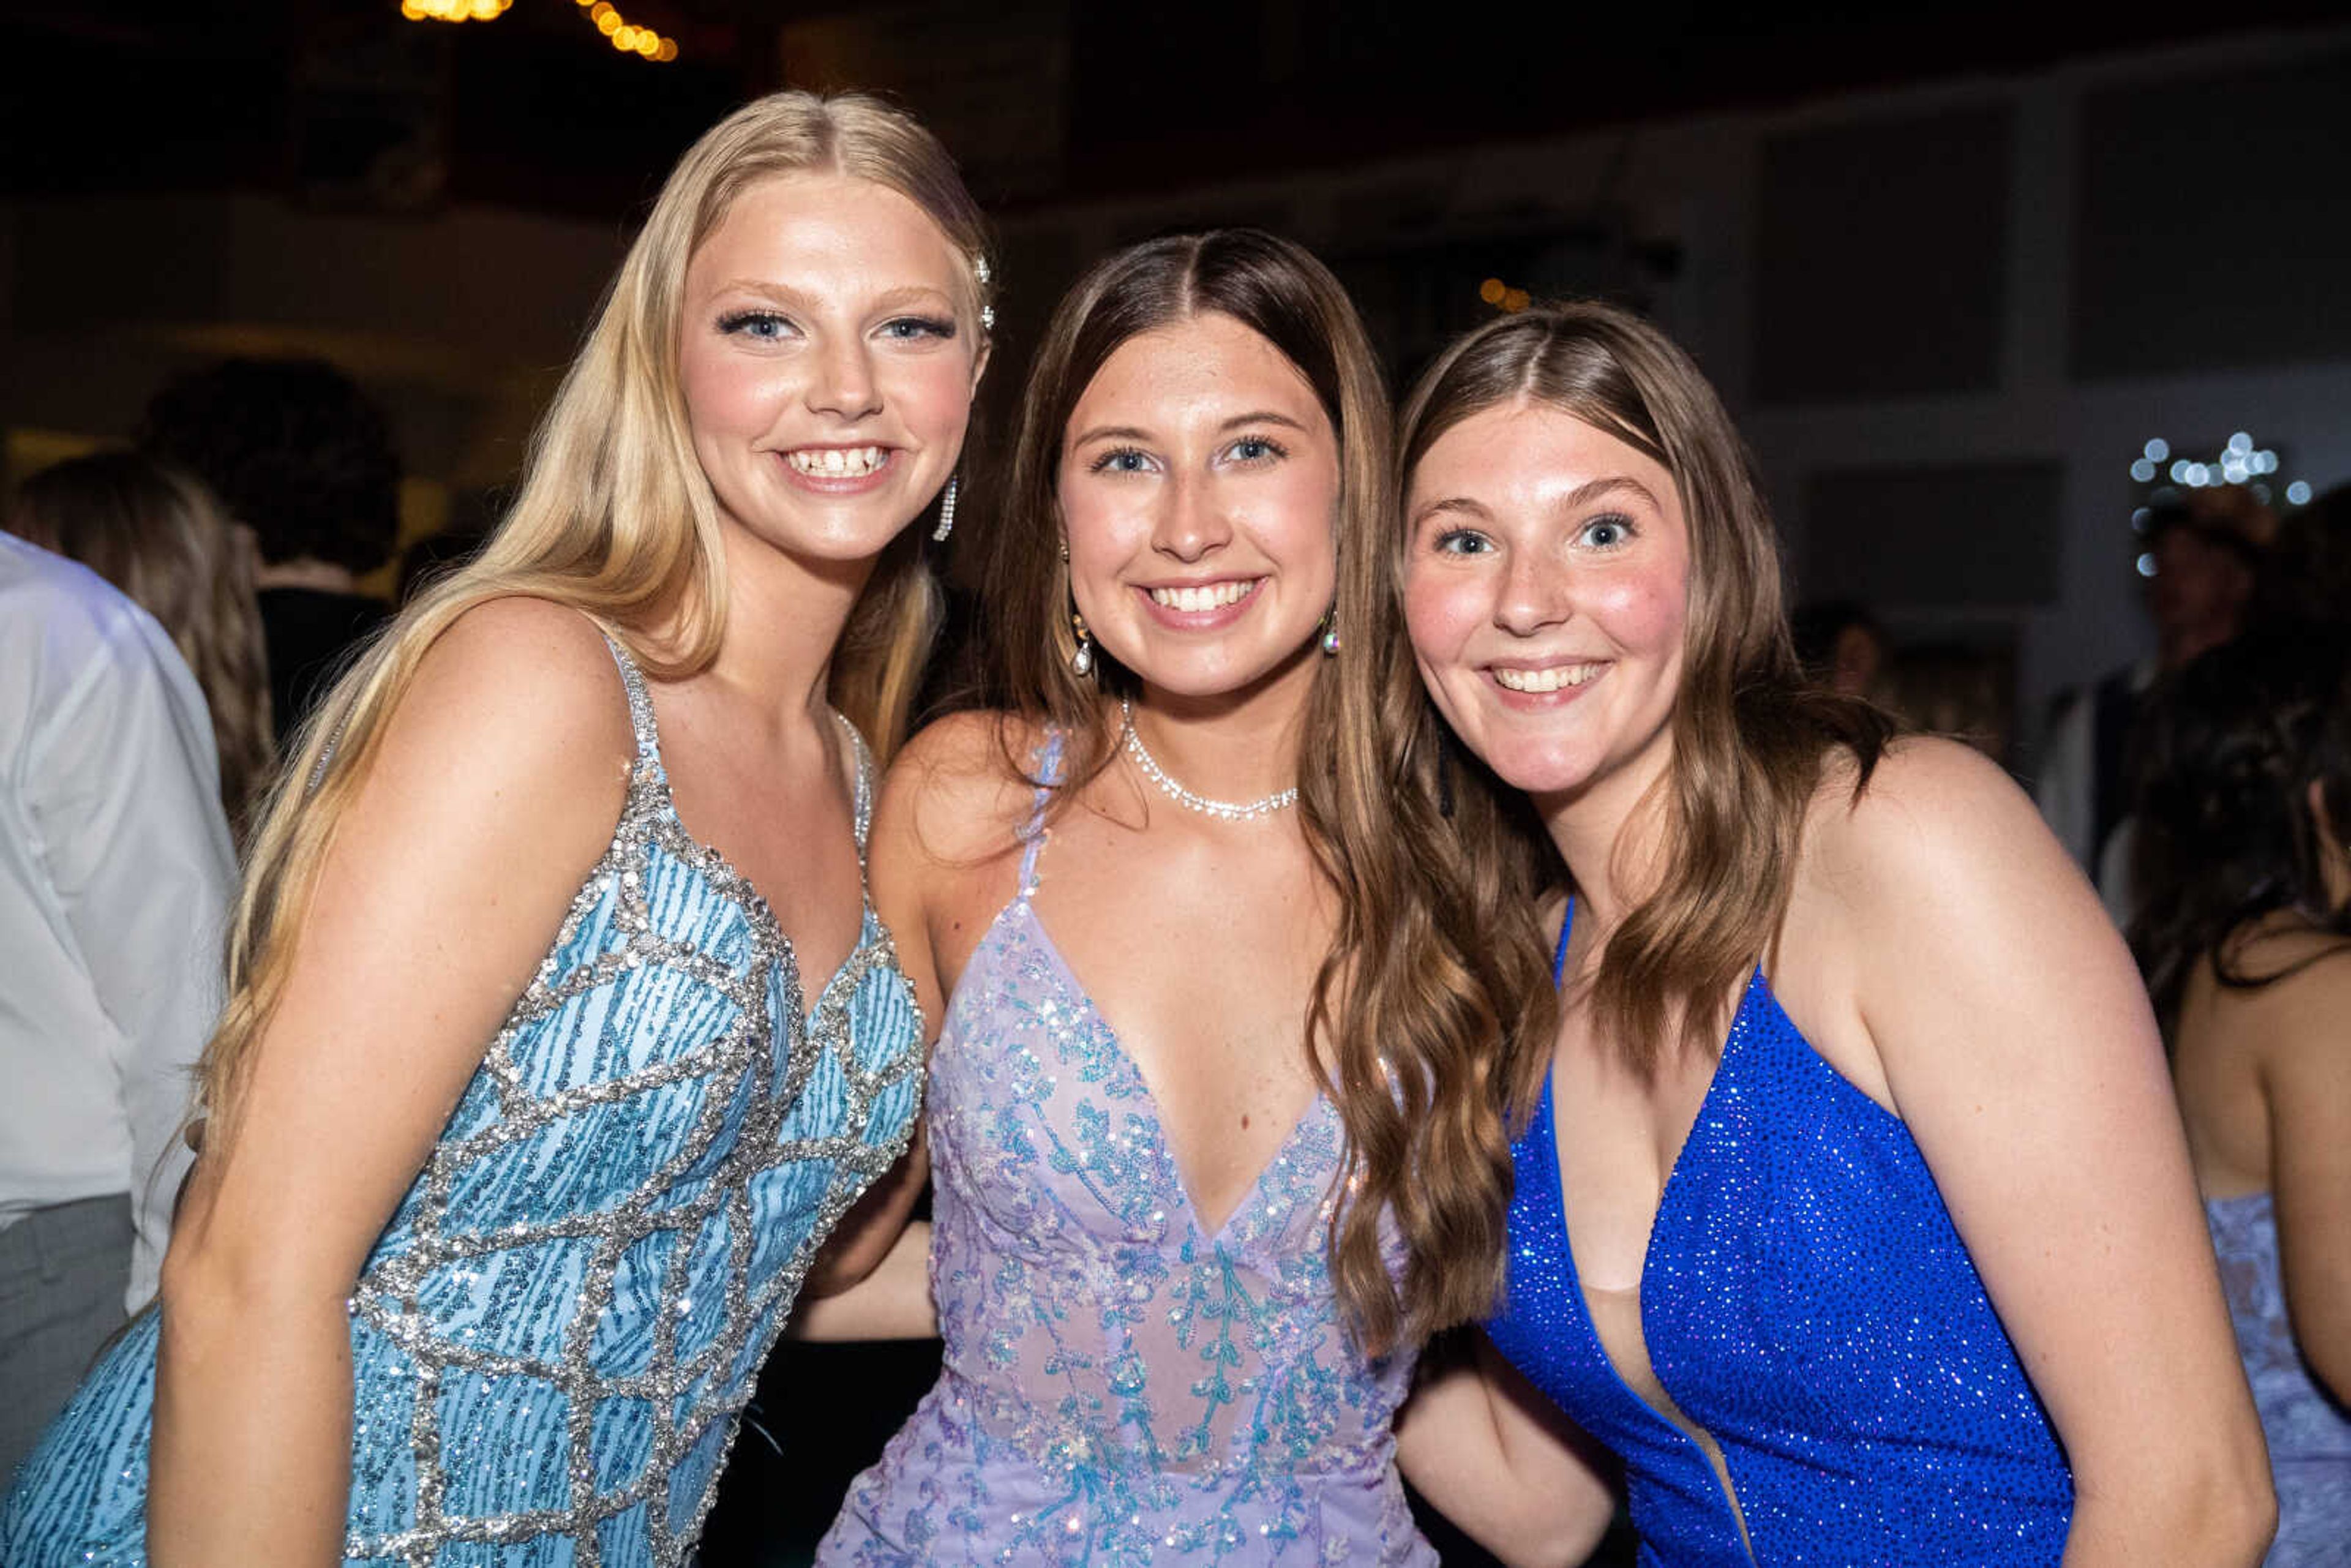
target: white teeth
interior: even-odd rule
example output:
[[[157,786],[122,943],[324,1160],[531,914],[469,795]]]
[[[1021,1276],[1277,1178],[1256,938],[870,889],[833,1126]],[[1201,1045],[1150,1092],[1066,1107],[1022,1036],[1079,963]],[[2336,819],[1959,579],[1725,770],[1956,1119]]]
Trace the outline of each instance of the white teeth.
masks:
[[[1238,602],[1248,596],[1257,587],[1257,580],[1245,581],[1228,581],[1199,587],[1153,588],[1148,591],[1155,604],[1180,612],[1202,612],[1222,608]]]
[[[1541,694],[1586,684],[1604,669],[1604,664],[1588,663],[1535,669],[1493,666],[1492,673],[1497,682],[1507,689],[1524,693]]]
[[[879,445],[856,448],[811,448],[793,449],[786,454],[787,459],[796,471],[807,476],[823,477],[857,477],[870,475],[883,466],[888,450]]]

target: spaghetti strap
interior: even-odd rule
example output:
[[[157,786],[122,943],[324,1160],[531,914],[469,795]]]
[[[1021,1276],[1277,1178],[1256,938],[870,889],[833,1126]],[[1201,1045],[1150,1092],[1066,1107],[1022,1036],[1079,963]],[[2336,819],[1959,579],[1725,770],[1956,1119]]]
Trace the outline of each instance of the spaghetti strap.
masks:
[[[871,750],[856,724],[835,708],[833,716],[852,748],[855,771],[853,803],[853,825],[854,836],[862,866],[866,859],[875,789],[874,778],[875,765]]]
[[[1053,790],[1060,781],[1062,756],[1063,735],[1058,730],[1049,730],[1041,745],[1032,755],[1036,783],[1029,813],[1017,835],[1025,847],[1019,870],[1019,896],[1026,901],[1038,888],[1037,865],[1041,848],[1050,832],[1044,821]]]
[[[626,695],[635,742],[636,756],[640,762],[650,761],[659,768],[661,758],[653,710],[643,674],[622,643],[600,626],[600,630],[619,670]]]

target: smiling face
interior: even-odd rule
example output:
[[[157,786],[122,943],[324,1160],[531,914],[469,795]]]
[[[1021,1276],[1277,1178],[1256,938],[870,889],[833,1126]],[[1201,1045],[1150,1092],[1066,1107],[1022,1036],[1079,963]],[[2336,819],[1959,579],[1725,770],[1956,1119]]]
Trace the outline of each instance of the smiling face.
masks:
[[[969,311],[972,265],[915,203],[885,186],[845,175],[808,173],[766,180],[742,192],[689,262],[680,315],[679,375],[695,455],[715,492],[726,528],[804,560],[850,561],[873,557],[942,489],[958,455],[984,351]]]
[[[1405,601],[1408,630],[1424,682],[1455,734],[1507,783],[1549,806],[1622,785],[1627,805],[1662,771],[1671,756],[1671,719],[1681,678],[1690,573],[1689,533],[1672,475],[1632,446],[1554,406],[1534,402],[1495,406],[1467,418],[1439,437],[1416,465],[1408,485]]]
[[[1245,692],[1306,664],[1317,624],[1333,601],[1340,476],[1336,433],[1307,379],[1263,337],[1228,316],[1207,312],[1130,339],[1110,355],[1076,402],[1064,434],[1057,484],[1073,599],[1100,646],[1150,686],[1181,696],[1209,697]]]

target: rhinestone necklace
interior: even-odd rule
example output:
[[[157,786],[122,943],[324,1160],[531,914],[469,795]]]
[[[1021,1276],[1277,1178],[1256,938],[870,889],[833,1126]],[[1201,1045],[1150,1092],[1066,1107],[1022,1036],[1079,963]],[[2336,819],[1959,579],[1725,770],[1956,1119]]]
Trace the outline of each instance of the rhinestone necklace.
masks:
[[[1271,815],[1296,804],[1299,790],[1294,786],[1244,804],[1209,799],[1189,790],[1165,772],[1141,739],[1133,721],[1131,700],[1121,699],[1124,748],[1139,768],[1163,793],[1187,810],[1224,821],[1249,821]]]

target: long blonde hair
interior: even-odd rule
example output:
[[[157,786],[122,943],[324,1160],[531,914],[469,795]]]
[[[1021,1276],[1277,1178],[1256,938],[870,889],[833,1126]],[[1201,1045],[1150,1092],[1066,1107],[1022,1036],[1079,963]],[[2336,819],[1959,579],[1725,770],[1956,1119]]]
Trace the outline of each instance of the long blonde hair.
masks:
[[[233,1115],[244,1062],[280,995],[311,883],[395,706],[431,644],[467,609],[501,596],[528,595],[571,605],[595,620],[655,674],[676,679],[706,668],[720,646],[728,608],[716,501],[694,453],[677,374],[683,284],[690,259],[744,191],[762,180],[805,172],[838,172],[893,189],[922,208],[972,263],[966,317],[976,332],[987,298],[985,222],[943,147],[913,118],[871,97],[789,91],[754,100],[705,133],[673,169],[534,440],[519,492],[501,524],[473,560],[417,595],[307,719],[260,820],[228,941],[228,1004],[199,1067],[201,1104],[212,1116]],[[850,617],[831,667],[831,695],[885,757],[901,738],[937,618],[937,592],[920,554],[921,530],[908,528],[884,550]]]
[[[1357,1341],[1374,1354],[1483,1312],[1493,1301],[1510,1171],[1509,1144],[1485,1103],[1498,982],[1484,972],[1482,935],[1448,916],[1420,886],[1424,868],[1447,852],[1434,795],[1418,788],[1398,741],[1421,703],[1397,614],[1391,527],[1390,411],[1375,354],[1344,288],[1307,250],[1260,230],[1235,229],[1144,242],[1098,263],[1060,303],[1031,365],[1002,518],[983,535],[979,635],[991,701],[1023,720],[1000,730],[1007,768],[1026,772],[1013,736],[1046,725],[1063,732],[1070,746],[1054,804],[1060,810],[1115,756],[1113,696],[1134,692],[1134,675],[1098,650],[1094,680],[1074,674],[1068,566],[1060,554],[1059,465],[1070,414],[1103,362],[1132,338],[1207,313],[1223,314],[1261,335],[1306,378],[1332,423],[1340,453],[1335,615],[1344,645],[1337,657],[1320,661],[1300,731],[1300,810],[1309,843],[1338,896],[1339,926],[1317,977],[1303,1047],[1340,1112],[1347,1134],[1346,1166],[1329,1237],[1334,1288]],[[1401,1239],[1405,1256],[1401,1288],[1387,1268],[1385,1235]],[[1310,1042],[1330,1040],[1328,1065]]]
[[[264,637],[256,594],[257,551],[251,532],[233,523],[209,490],[191,476],[136,452],[120,451],[68,459],[32,476],[19,487],[8,522],[11,533],[87,565],[152,615],[176,644],[204,695],[216,744],[219,790],[227,820],[242,842],[249,807],[268,781],[276,754]]]

